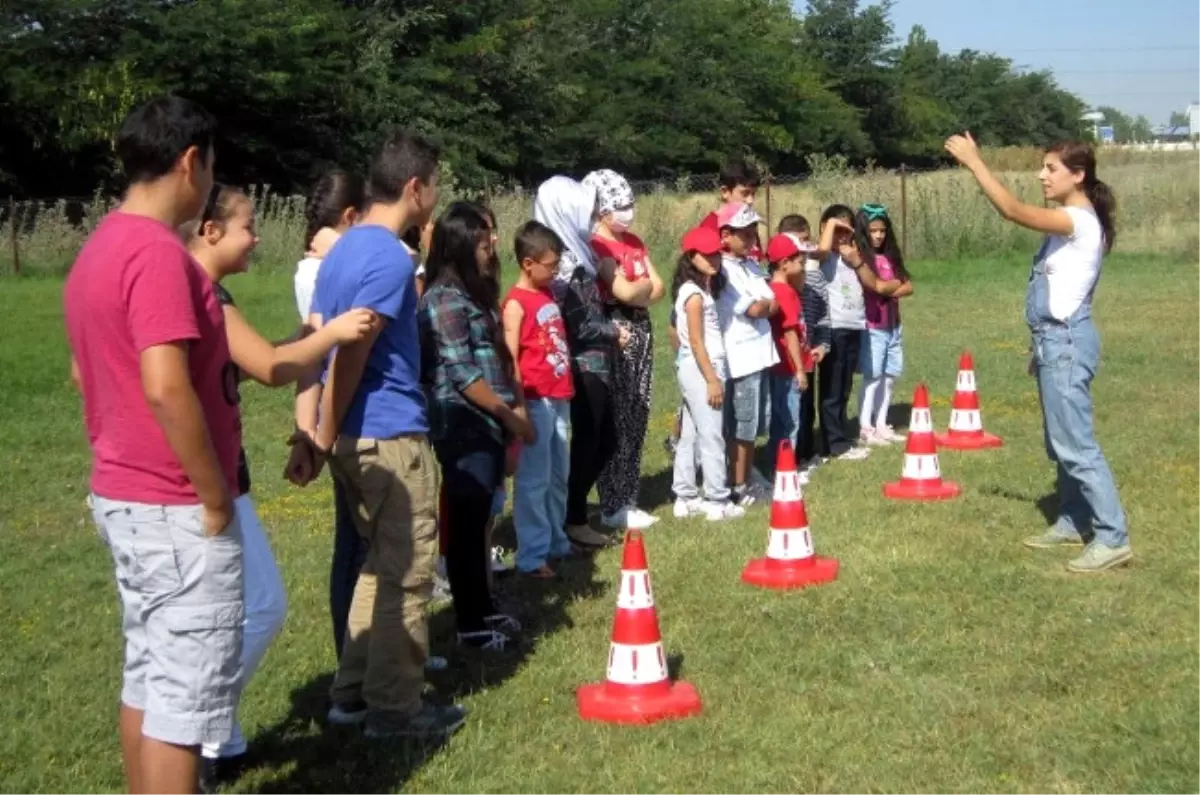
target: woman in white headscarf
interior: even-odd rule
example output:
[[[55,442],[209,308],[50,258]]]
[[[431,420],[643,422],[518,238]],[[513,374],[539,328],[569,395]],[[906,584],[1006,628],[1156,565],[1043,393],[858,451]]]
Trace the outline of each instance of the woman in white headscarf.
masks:
[[[600,476],[598,484],[603,524],[616,528],[644,529],[655,523],[657,518],[638,507],[641,461],[649,420],[652,384],[653,340],[648,306],[665,296],[665,285],[653,265],[645,244],[629,231],[634,219],[634,195],[628,182],[614,171],[603,169],[587,174],[582,183],[595,188],[597,196],[597,217],[590,243],[594,255],[601,295],[607,302],[610,316],[618,327],[628,332],[629,340],[616,358],[613,374],[613,393],[618,447]]]
[[[628,339],[607,316],[598,289],[594,262],[589,242],[596,202],[596,190],[564,176],[555,176],[543,183],[537,191],[534,206],[534,218],[552,229],[565,244],[554,289],[564,320],[571,352],[575,394],[571,403],[572,434],[570,451],[566,521],[566,534],[576,543],[588,548],[612,544],[612,538],[595,531],[588,525],[587,498],[616,447],[616,434],[611,391],[611,375],[616,349]]]

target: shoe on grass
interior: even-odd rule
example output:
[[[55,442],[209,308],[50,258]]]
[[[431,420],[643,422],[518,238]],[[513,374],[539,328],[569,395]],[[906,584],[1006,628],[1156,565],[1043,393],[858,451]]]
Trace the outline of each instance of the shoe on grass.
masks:
[[[588,525],[568,525],[565,529],[565,533],[571,541],[585,547],[606,547],[612,545],[613,541],[612,537],[598,532]]]
[[[415,716],[400,717],[384,712],[375,712],[369,716],[364,731],[365,736],[372,739],[398,738],[402,737],[426,740],[443,740],[463,725],[467,716],[467,710],[459,705],[442,706],[425,703]]]
[[[698,515],[702,512],[703,501],[697,498],[691,499],[676,499],[673,508],[673,516],[678,519],[683,519]]]
[[[1081,536],[1076,532],[1063,529],[1056,525],[1040,533],[1027,537],[1022,543],[1027,547],[1033,549],[1051,549],[1072,546],[1083,546],[1084,542]]]
[[[1085,548],[1082,555],[1070,561],[1067,565],[1067,570],[1076,573],[1093,573],[1102,572],[1128,563],[1132,558],[1132,549],[1128,544],[1118,547],[1110,547],[1099,542],[1094,541]]]
[[[330,724],[342,726],[351,726],[363,723],[367,715],[368,708],[366,702],[362,700],[343,704],[333,703],[327,715],[327,720]]]
[[[708,522],[717,522],[740,518],[745,515],[745,509],[728,501],[724,502],[710,502],[703,502],[700,509]]]

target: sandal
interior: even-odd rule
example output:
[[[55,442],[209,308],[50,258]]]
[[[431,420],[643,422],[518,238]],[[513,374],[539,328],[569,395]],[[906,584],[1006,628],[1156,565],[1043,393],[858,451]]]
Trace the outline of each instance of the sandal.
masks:
[[[538,568],[530,571],[524,571],[520,572],[522,577],[531,579],[548,581],[558,579],[558,574],[552,568],[544,564]]]

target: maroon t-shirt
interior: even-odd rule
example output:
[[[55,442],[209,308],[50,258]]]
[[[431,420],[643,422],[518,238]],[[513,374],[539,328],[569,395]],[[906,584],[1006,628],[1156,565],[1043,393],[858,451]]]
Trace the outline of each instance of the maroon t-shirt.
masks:
[[[238,491],[237,471],[241,437],[236,368],[230,358],[222,310],[208,276],[190,255],[175,230],[154,219],[115,211],[106,216],[84,245],[65,283],[64,302],[67,337],[80,375],[87,431],[93,454],[91,490],[107,499],[161,505],[190,505],[199,499],[143,395],[140,356],[148,348],[169,343],[187,343],[191,382],[199,400],[220,465],[232,494]]]

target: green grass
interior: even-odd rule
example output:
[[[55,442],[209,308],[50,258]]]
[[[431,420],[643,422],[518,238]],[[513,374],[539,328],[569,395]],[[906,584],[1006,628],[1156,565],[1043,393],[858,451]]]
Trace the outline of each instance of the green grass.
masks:
[[[964,485],[964,496],[947,504],[911,505],[883,501],[879,484],[900,475],[901,450],[879,451],[863,464],[830,465],[817,473],[805,495],[819,552],[841,559],[841,578],[828,587],[786,595],[740,585],[740,567],[765,549],[767,513],[759,507],[738,523],[716,526],[665,519],[646,536],[666,647],[677,672],[698,687],[706,705],[702,717],[644,729],[583,724],[575,715],[573,689],[603,677],[620,558],[614,550],[575,565],[558,588],[503,586],[531,624],[528,641],[512,656],[464,655],[451,646],[449,612],[434,615],[435,651],[450,656],[451,669],[430,682],[440,698],[459,696],[473,711],[467,726],[441,749],[365,742],[351,732],[326,730],[320,722],[333,661],[326,601],[331,515],[328,485],[296,490],[279,479],[289,422],[288,392],[244,387],[245,430],[260,508],[291,596],[288,623],[244,700],[243,721],[263,761],[235,786],[243,791],[1198,791],[1198,423],[1197,268],[1193,261],[1117,256],[1108,261],[1096,308],[1105,351],[1095,390],[1097,429],[1128,510],[1136,560],[1129,569],[1088,579],[1066,574],[1066,553],[1028,551],[1018,542],[1052,511],[1053,469],[1044,456],[1034,382],[1026,376],[1021,302],[1028,261],[917,263],[917,295],[905,303],[907,369],[897,397],[905,402],[919,378],[930,384],[936,424],[945,426],[959,351],[975,353],[986,427],[1007,439],[1005,448],[987,453],[941,453],[943,472]],[[122,787],[115,723],[121,656],[117,602],[106,553],[84,513],[88,459],[77,399],[69,387],[57,280],[5,280],[0,298],[6,333],[0,351],[0,538],[0,620],[6,628],[0,675],[0,791],[116,790]],[[667,516],[668,463],[660,445],[677,397],[664,335],[660,335],[653,421],[646,448],[644,500]],[[294,322],[289,274],[243,276],[229,284],[246,314],[267,334],[284,334]]]

